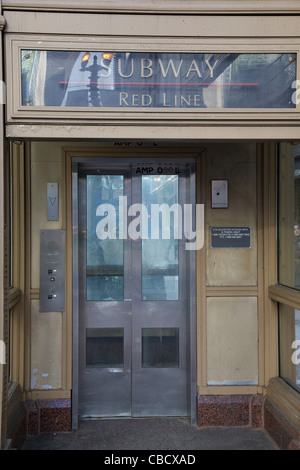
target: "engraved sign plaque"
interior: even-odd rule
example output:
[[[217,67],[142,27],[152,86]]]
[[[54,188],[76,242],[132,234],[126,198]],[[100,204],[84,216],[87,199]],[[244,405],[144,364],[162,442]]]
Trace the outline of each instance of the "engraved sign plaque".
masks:
[[[211,227],[211,248],[251,248],[251,227],[247,226],[237,226],[233,227],[227,226],[229,227]]]

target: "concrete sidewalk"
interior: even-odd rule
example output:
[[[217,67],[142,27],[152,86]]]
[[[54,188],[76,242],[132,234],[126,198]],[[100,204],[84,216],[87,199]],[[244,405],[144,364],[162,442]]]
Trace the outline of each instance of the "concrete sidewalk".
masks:
[[[80,421],[78,430],[67,433],[46,433],[26,438],[22,450],[113,450],[117,451],[140,450],[162,451],[167,450],[180,450],[184,451],[193,450],[279,450],[264,430],[254,430],[248,427],[222,428],[203,428],[191,427],[188,420],[183,418],[137,419],[123,419],[114,419],[88,420]]]

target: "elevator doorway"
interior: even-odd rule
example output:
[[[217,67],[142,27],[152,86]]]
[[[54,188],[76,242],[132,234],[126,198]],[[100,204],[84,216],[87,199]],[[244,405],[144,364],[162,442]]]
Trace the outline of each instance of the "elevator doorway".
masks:
[[[195,207],[195,163],[193,159],[147,158],[135,159],[113,158],[73,159],[73,240],[74,318],[75,388],[78,418],[120,417],[191,416],[196,405],[195,378],[195,251],[187,249],[187,241],[183,227],[185,207]],[[192,212],[191,229],[195,221]]]

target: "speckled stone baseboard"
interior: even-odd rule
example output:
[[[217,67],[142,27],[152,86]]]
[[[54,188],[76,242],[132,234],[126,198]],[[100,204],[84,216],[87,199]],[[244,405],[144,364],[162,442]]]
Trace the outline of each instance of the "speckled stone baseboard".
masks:
[[[71,431],[71,399],[59,399],[57,400],[47,400],[27,401],[25,405],[27,411],[26,426],[26,431],[27,435],[36,435],[42,432],[67,432]]]
[[[280,411],[268,398],[260,395],[216,395],[212,396],[198,396],[198,427],[237,426],[249,426],[255,429],[264,428],[281,450],[300,450],[299,431]],[[46,400],[28,401],[25,403],[26,417],[26,427],[25,431],[26,435],[35,435],[41,432],[71,432],[71,400],[66,400]]]
[[[213,396],[198,396],[198,426],[203,427],[226,426],[250,426],[254,428],[263,428],[263,411],[264,397],[257,395],[215,395]]]
[[[300,442],[299,438],[300,432],[292,422],[290,422],[288,418],[281,413],[281,412],[271,400],[268,397],[265,402],[264,411],[264,415],[265,429],[270,436],[278,446],[282,450],[300,450]]]
[[[37,435],[39,431],[39,423],[38,412],[36,404],[33,400],[29,400],[25,402],[26,418],[26,426],[25,435]]]
[[[300,440],[292,440],[289,444],[287,449],[290,450],[300,450]]]
[[[27,423],[26,418],[26,410],[23,402],[19,404],[18,409],[14,417],[7,430],[7,437],[10,442],[9,445],[9,449],[21,449],[23,445],[26,434],[26,427]]]
[[[227,427],[248,426],[257,429],[263,428],[269,434],[280,450],[300,450],[300,443],[299,438],[300,432],[280,411],[268,398],[261,395],[220,395],[208,396],[198,396],[198,427],[218,427],[222,426]]]
[[[261,395],[253,395],[250,401],[250,406],[249,410],[250,416],[250,423],[249,423],[253,429],[257,429],[264,428],[264,409],[265,397]]]
[[[36,402],[39,413],[39,432],[66,432],[71,430],[71,400],[65,399],[66,400],[59,399],[61,400],[39,400]]]

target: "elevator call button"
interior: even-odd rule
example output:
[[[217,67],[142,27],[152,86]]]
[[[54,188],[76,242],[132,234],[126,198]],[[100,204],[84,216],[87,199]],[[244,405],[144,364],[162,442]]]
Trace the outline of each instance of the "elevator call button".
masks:
[[[65,230],[41,230],[40,235],[40,312],[51,312],[64,311],[65,307]]]

